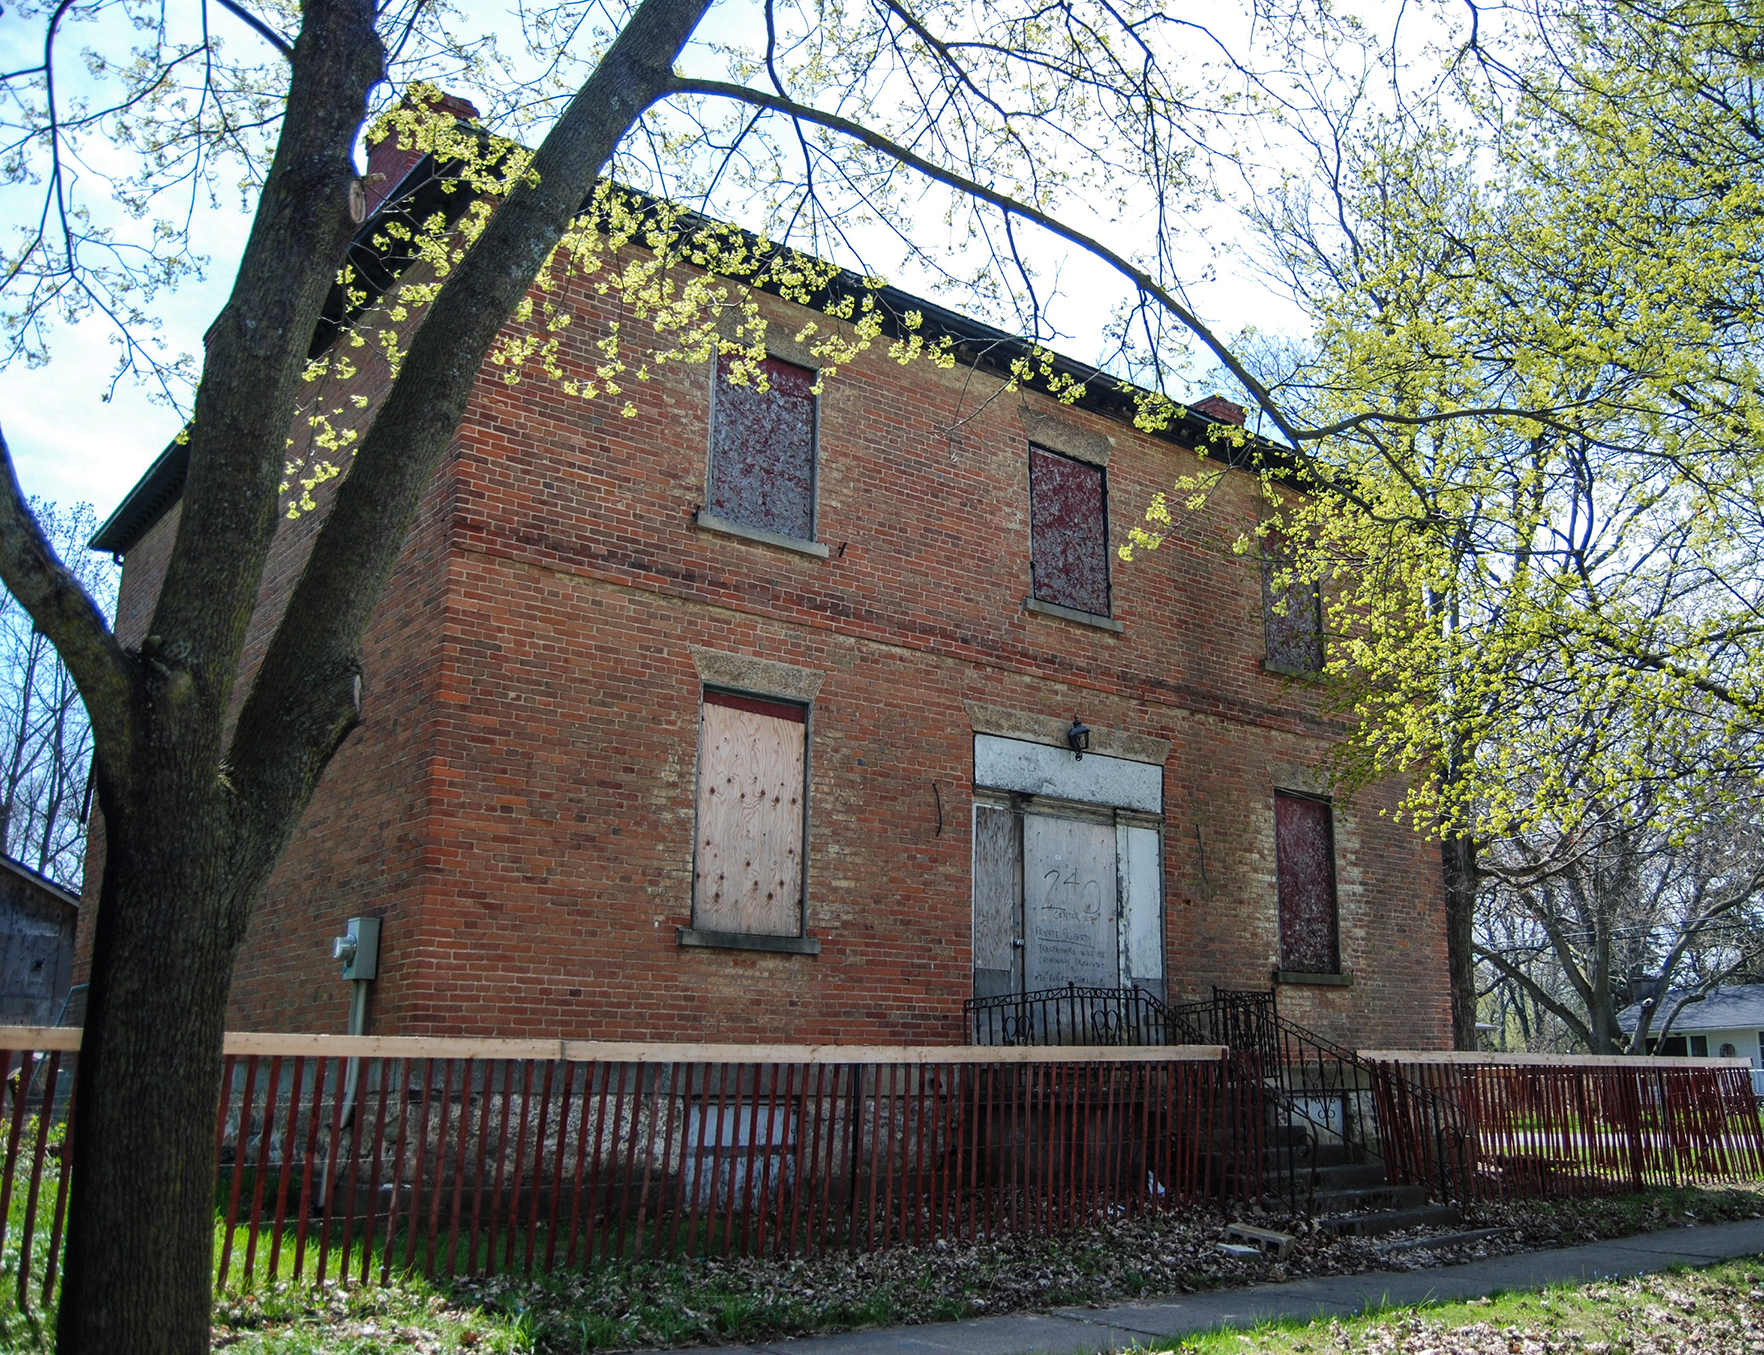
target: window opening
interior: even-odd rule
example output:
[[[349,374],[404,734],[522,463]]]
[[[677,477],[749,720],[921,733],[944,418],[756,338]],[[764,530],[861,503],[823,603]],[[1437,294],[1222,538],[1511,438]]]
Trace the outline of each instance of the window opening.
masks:
[[[1276,791],[1275,800],[1276,859],[1278,884],[1280,969],[1293,973],[1339,973],[1338,923],[1331,806],[1323,800]]]
[[[1030,450],[1031,556],[1033,596],[1039,601],[1102,616],[1111,615],[1107,541],[1106,472],[1100,467],[1033,446]]]
[[[1293,560],[1290,550],[1282,543],[1270,542],[1271,552],[1263,556],[1262,571],[1266,660],[1271,667],[1292,673],[1313,674],[1322,672],[1325,659],[1319,584],[1292,577]],[[1277,576],[1285,574],[1285,582],[1277,585]]]
[[[803,846],[805,839],[806,709],[798,705],[709,689],[703,694],[695,852],[694,926],[707,931],[789,936],[803,935]]]
[[[791,537],[813,539],[816,464],[815,372],[771,357],[761,364],[769,388],[762,392],[756,384],[730,384],[735,358],[722,354],[717,362],[712,411],[712,446],[706,512],[729,521]]]

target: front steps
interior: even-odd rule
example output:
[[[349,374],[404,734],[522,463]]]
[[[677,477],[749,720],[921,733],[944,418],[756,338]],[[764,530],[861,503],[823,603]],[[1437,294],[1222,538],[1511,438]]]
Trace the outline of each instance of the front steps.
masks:
[[[1384,1163],[1363,1148],[1355,1148],[1338,1140],[1320,1143],[1313,1151],[1314,1161],[1296,1163],[1296,1182],[1288,1177],[1288,1151],[1281,1145],[1266,1150],[1265,1175],[1273,1196],[1294,1201],[1323,1231],[1346,1236],[1375,1236],[1417,1228],[1457,1228],[1464,1220],[1458,1206],[1429,1204],[1427,1188],[1420,1185],[1392,1186],[1388,1181]],[[1275,1128],[1270,1130],[1271,1139],[1286,1139],[1292,1131]]]

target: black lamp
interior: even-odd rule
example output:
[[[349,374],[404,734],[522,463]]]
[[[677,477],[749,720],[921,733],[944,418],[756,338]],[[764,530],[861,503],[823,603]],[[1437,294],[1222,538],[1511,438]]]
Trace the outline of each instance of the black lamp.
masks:
[[[1075,713],[1073,722],[1066,735],[1067,741],[1075,755],[1076,759],[1081,760],[1083,754],[1089,747],[1091,730],[1081,723]]]

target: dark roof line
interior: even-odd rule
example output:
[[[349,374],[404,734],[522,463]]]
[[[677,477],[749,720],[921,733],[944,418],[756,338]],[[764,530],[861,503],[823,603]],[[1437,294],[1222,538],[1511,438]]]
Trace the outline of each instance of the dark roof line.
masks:
[[[401,219],[412,227],[439,211],[455,221],[469,204],[470,194],[442,190],[452,165],[438,167],[429,155],[415,165],[355,235],[347,255],[364,298],[351,306],[341,285],[332,286],[310,348],[311,357],[320,355],[355,317],[376,303],[415,255],[403,247],[376,248],[373,240],[389,222]],[[891,286],[873,289],[851,270],[841,269],[832,290],[856,296],[873,295],[883,313],[884,331],[893,339],[907,336],[906,315],[915,311],[924,318],[917,332],[930,341],[947,336],[964,358],[997,373],[1008,373],[1014,359],[1030,356],[1033,345],[1020,337]],[[89,548],[121,556],[136,545],[182,497],[188,471],[189,447],[181,440],[173,440],[95,533]],[[1072,405],[1132,423],[1140,390],[1090,365],[1053,352],[1049,359],[1055,375],[1082,383],[1086,392]],[[1287,450],[1255,434],[1240,447],[1220,440],[1214,453],[1231,468],[1271,468],[1284,477],[1302,477],[1301,465]],[[1209,446],[1215,429],[1234,425],[1186,407],[1184,417],[1150,435],[1191,449]],[[761,282],[757,289],[776,295],[780,285]],[[684,217],[718,225],[694,211]],[[1038,388],[1044,383],[1036,377],[1025,384]],[[758,238],[744,231],[750,243]]]
[[[49,877],[17,860],[8,854],[0,853],[0,866],[20,876],[30,883],[43,889],[65,905],[76,909],[81,905],[79,896]]]

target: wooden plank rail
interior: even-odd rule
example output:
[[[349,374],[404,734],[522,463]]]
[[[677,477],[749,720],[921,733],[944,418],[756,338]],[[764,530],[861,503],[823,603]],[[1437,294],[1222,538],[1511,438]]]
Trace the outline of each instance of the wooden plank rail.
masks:
[[[1042,1047],[884,1046],[829,1044],[781,1044],[617,1042],[515,1038],[358,1036],[302,1033],[228,1032],[223,1039],[225,1054],[378,1058],[492,1058],[659,1063],[700,1062],[892,1064],[1027,1063],[1048,1061],[1051,1052]],[[1221,1045],[1131,1046],[1063,1046],[1059,1058],[1093,1062],[1218,1061],[1225,1053]],[[79,1028],[0,1026],[0,1041],[20,1049],[78,1051],[83,1033]]]

